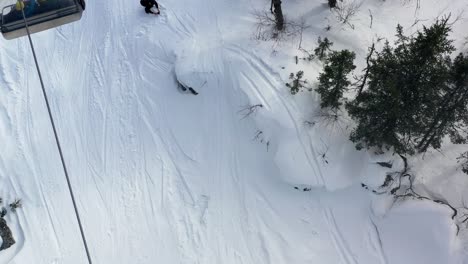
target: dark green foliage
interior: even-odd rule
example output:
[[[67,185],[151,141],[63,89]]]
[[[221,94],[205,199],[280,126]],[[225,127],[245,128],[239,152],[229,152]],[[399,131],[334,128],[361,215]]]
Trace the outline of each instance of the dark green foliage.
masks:
[[[459,133],[462,129],[466,129],[468,122],[468,58],[460,54],[453,62],[450,56],[454,49],[452,41],[447,38],[451,29],[447,18],[437,21],[429,28],[425,27],[413,37],[404,36],[402,26],[397,26],[397,40],[394,48],[387,42],[383,49],[370,59],[367,87],[355,100],[347,105],[350,116],[357,121],[358,125],[351,134],[351,140],[356,143],[357,149],[373,147],[389,149],[393,147],[394,151],[401,154],[412,154],[416,152],[425,152],[429,147],[440,148],[443,138],[449,135],[453,143],[464,143],[467,137]]]
[[[303,88],[307,85],[307,80],[302,80],[304,72],[302,71],[298,71],[295,76],[292,72],[288,78],[292,80],[291,83],[286,83],[286,85],[290,90],[291,94],[293,94],[293,95],[297,93]]]
[[[11,230],[7,224],[5,219],[2,217],[0,217],[0,236],[2,240],[1,246],[0,247],[0,251],[4,250],[9,248],[16,243],[12,233]]]
[[[0,237],[2,241],[2,242],[0,246],[0,251],[4,250],[9,248],[16,243],[11,230],[8,225],[5,218],[4,218],[7,214],[8,210],[4,207],[1,207],[0,212]],[[21,207],[21,201],[20,199],[16,199],[13,203],[10,204],[11,212],[15,212],[16,209]]]
[[[337,0],[328,0],[328,4],[329,8],[335,8],[337,4]]]
[[[317,58],[322,61],[326,59],[331,47],[333,44],[333,42],[330,42],[327,37],[322,40],[320,36],[318,39],[318,46],[315,50],[314,48],[314,52]]]
[[[426,151],[428,147],[440,148],[441,142],[444,136],[448,135],[453,143],[458,144],[462,144],[467,143],[466,135],[463,131],[468,131],[468,58],[460,53],[455,59],[451,66],[448,84],[440,89],[436,102],[433,109],[433,115],[426,119],[426,123],[422,124],[424,133],[418,140],[417,149],[422,152]]]
[[[319,80],[319,84],[316,90],[321,96],[321,108],[329,108],[336,111],[341,105],[341,100],[343,96],[343,92],[347,90],[351,82],[346,78],[350,72],[356,68],[353,62],[355,58],[355,53],[348,50],[344,50],[340,51],[333,51],[330,55],[318,79]]]

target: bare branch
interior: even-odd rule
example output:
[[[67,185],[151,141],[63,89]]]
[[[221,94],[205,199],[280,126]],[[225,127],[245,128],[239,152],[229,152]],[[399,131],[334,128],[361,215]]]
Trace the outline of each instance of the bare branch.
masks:
[[[311,26],[306,23],[305,19],[302,19],[298,22],[292,20],[290,21],[285,18],[283,30],[279,30],[276,26],[276,21],[275,16],[268,12],[264,11],[254,11],[252,14],[256,21],[256,28],[253,35],[253,39],[260,41],[267,41],[274,40],[274,46],[278,46],[281,42],[289,40],[299,38],[299,48],[301,47],[303,39],[303,32]]]
[[[329,149],[329,145],[328,145],[324,142],[322,138],[320,139],[325,149],[321,151],[320,151],[318,156],[320,156],[323,162],[327,164],[329,163],[328,161],[327,154]]]
[[[259,130],[257,130],[253,139],[251,140],[256,141],[260,140],[260,142],[263,142],[263,131]]]
[[[366,67],[364,70],[365,72],[362,78],[362,81],[359,87],[358,93],[356,97],[359,97],[361,94],[366,84],[370,69],[370,60],[375,50],[375,43],[373,42],[371,47],[369,48],[369,52],[366,58]]]
[[[355,0],[351,0],[347,1],[342,1],[338,3],[337,7],[332,10],[335,14],[338,20],[344,24],[346,24],[352,28],[354,30],[354,26],[351,22],[351,21],[355,16],[359,10],[362,5],[362,2],[358,2]]]
[[[251,115],[256,113],[259,108],[263,108],[263,105],[261,104],[257,104],[255,105],[250,105],[246,106],[237,112],[243,116],[241,120],[246,118]]]

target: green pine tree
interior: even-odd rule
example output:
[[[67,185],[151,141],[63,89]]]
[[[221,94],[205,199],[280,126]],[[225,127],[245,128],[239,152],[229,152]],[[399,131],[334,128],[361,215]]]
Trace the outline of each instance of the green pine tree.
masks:
[[[307,80],[303,80],[304,72],[302,71],[298,71],[295,76],[294,73],[290,73],[289,79],[291,80],[291,83],[286,83],[285,85],[290,89],[290,93],[294,95],[295,94],[296,94],[300,91],[307,86]]]
[[[324,66],[323,71],[318,78],[319,84],[316,90],[321,96],[321,108],[329,108],[333,110],[337,110],[342,105],[341,100],[343,96],[343,92],[347,90],[350,82],[347,78],[350,72],[356,68],[353,62],[355,58],[355,53],[348,50],[344,50],[340,51],[333,51],[330,55]]]
[[[441,88],[439,92],[438,99],[432,111],[432,115],[426,119],[424,124],[422,124],[423,130],[423,135],[418,139],[417,150],[424,153],[429,147],[440,148],[443,138],[448,134],[452,142],[456,144],[462,144],[467,143],[466,133],[462,131],[468,131],[468,58],[460,53],[454,60],[451,68],[449,84]]]
[[[329,41],[326,37],[322,40],[320,36],[318,39],[318,46],[315,50],[314,48],[314,53],[318,59],[322,61],[326,60],[328,53],[331,49],[330,49],[333,44],[333,42]]]
[[[393,148],[395,152],[402,154],[426,151],[429,147],[440,148],[443,137],[450,135],[454,142],[461,142],[463,138],[459,131],[460,127],[466,126],[466,108],[468,104],[468,98],[466,81],[467,77],[466,58],[461,54],[453,63],[450,56],[454,49],[452,41],[447,38],[451,29],[447,18],[438,21],[430,27],[424,28],[413,37],[404,36],[402,26],[397,26],[397,40],[393,49],[387,41],[382,51],[377,53],[370,61],[368,76],[367,89],[347,106],[350,115],[358,124],[351,134],[351,140],[356,143],[357,148],[370,147],[387,148]]]

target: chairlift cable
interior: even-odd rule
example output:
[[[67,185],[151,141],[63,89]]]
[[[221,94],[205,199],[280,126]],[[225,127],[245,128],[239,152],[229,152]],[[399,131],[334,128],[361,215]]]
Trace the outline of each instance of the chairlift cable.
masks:
[[[33,55],[37,72],[39,77],[43,95],[45,101],[53,131],[59,154],[66,179],[69,191],[73,205],[79,228],[83,243],[86,253],[89,264],[92,264],[92,262],[84,232],[80,216],[77,207],[73,191],[69,177],[67,167],[64,158],[60,142],[58,136],[55,124],[51,110],[47,94],[44,85],[39,65],[37,59],[33,43],[31,38],[29,29],[24,10],[24,4],[23,0],[17,0],[20,6],[28,37],[30,45]]]

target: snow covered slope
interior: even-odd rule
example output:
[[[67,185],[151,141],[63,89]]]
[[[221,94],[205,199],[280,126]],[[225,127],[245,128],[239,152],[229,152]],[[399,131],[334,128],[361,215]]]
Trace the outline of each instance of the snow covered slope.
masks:
[[[374,161],[396,159],[392,157],[375,157],[364,151],[357,152],[349,141],[347,128],[335,129],[319,125],[312,127],[304,125],[319,105],[315,92],[292,97],[284,85],[290,72],[305,69],[308,80],[314,80],[321,68],[318,62],[296,65],[292,57],[299,54],[295,40],[276,46],[269,42],[256,42],[251,38],[255,29],[253,10],[268,10],[270,1],[258,0],[161,0],[162,14],[158,17],[145,14],[136,0],[89,1],[83,19],[79,22],[33,36],[58,128],[88,242],[94,263],[184,263],[218,264],[301,263],[344,264],[467,263],[468,245],[462,231],[458,237],[448,207],[424,201],[410,201],[390,206],[390,197],[374,195],[360,187],[362,182],[379,182],[388,170],[376,165]],[[0,195],[6,204],[17,198],[23,199],[23,208],[6,216],[17,241],[16,245],[0,254],[0,263],[86,263],[83,246],[43,100],[27,39],[0,42]],[[304,32],[303,44],[312,48],[318,36],[328,36],[338,48],[352,48],[361,60],[375,36],[391,37],[398,22],[414,31],[422,24],[413,25],[416,6],[398,1],[365,0],[356,18],[354,30],[337,22],[324,3],[317,1],[282,1],[286,17],[304,19],[312,26]],[[442,167],[466,146],[449,148],[450,158],[431,152],[429,161],[418,157],[414,159],[414,169],[427,185],[427,189],[460,205],[467,195],[468,180],[453,166]],[[424,23],[431,23],[437,16],[451,12],[457,14],[468,7],[466,0],[442,1],[426,0],[416,15]],[[462,48],[468,22],[462,18],[454,27],[457,48]],[[183,94],[177,88],[176,73],[180,81],[195,88],[200,95]],[[247,118],[241,110],[256,103],[264,105]],[[373,29],[369,28],[369,9],[373,14]],[[320,157],[328,147],[327,163]]]

